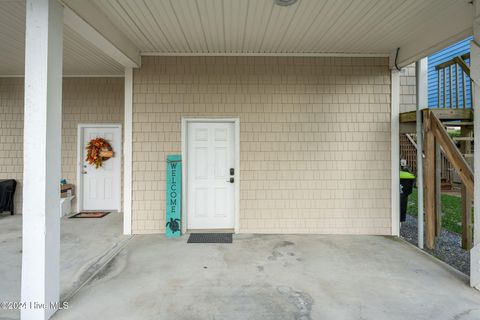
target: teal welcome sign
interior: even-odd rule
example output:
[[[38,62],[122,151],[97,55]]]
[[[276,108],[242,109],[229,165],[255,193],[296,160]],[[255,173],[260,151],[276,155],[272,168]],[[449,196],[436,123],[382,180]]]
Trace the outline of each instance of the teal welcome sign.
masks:
[[[179,237],[181,234],[181,208],[182,178],[182,168],[181,155],[167,155],[167,174],[166,181],[167,179],[166,202],[166,237]]]

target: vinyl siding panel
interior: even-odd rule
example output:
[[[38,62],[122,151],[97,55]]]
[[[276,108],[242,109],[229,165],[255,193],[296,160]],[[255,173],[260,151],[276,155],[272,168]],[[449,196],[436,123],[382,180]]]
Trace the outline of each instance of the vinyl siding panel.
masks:
[[[77,172],[77,123],[118,123],[123,124],[124,111],[124,83],[123,78],[64,78],[63,85],[62,128],[62,177],[71,183],[76,184]],[[15,213],[22,213],[23,150],[24,104],[24,78],[0,78],[0,179],[14,179],[18,181],[15,197]],[[77,202],[73,201],[74,208]]]
[[[163,233],[165,228],[166,155],[181,153],[181,117],[238,117],[240,121],[240,233],[310,233],[333,234],[391,234],[390,86],[391,76],[387,58],[285,58],[263,57],[143,57],[141,68],[134,71],[132,225],[134,233]]]
[[[430,108],[438,108],[438,94],[440,94],[440,101],[441,99],[440,107],[445,107],[443,104],[443,88],[438,93],[438,75],[434,67],[457,56],[470,52],[470,41],[474,38],[470,37],[444,49],[428,57],[428,103]],[[455,90],[453,93],[452,101],[450,101],[449,94],[450,75],[447,70],[446,79],[447,84],[446,101],[446,107],[463,105],[463,91],[459,90],[459,101],[457,102],[455,98]],[[471,106],[471,98],[470,93],[471,91],[470,80],[465,74],[466,98],[466,105],[469,109]],[[456,80],[455,72],[453,72],[453,77],[452,79],[454,89]],[[443,76],[441,76],[442,88],[443,86]],[[462,73],[458,70],[459,79]],[[459,83],[462,86],[462,81],[460,78]]]

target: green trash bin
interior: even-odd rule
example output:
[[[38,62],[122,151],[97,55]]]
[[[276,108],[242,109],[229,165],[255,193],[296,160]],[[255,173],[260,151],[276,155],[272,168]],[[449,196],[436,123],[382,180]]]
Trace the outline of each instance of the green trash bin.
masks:
[[[408,200],[409,195],[411,194],[413,190],[413,186],[415,182],[415,180],[416,176],[411,173],[406,171],[400,171],[400,222],[404,222],[406,219]]]

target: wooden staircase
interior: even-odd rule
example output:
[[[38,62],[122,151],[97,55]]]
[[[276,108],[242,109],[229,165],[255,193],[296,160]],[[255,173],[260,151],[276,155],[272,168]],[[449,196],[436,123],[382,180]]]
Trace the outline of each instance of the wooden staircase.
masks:
[[[473,146],[474,142],[473,131],[473,116],[472,112],[466,113],[462,112],[458,113],[449,109],[447,114],[443,109],[430,109],[439,119],[449,134],[453,132],[458,134],[452,135],[452,139],[456,145],[461,151],[463,156],[472,167],[473,164]],[[400,137],[400,152],[401,158],[407,160],[407,166],[412,173],[416,174],[416,160],[417,162],[416,152],[417,148],[416,143],[416,138],[414,124],[412,117],[413,113],[404,113],[401,117],[401,123],[402,133]],[[454,168],[448,160],[442,148],[441,151],[441,170],[442,190],[451,190],[458,186],[461,181],[455,172]],[[459,117],[455,120],[451,120],[457,117]],[[405,133],[411,131],[414,133]]]
[[[453,187],[452,182],[444,178],[441,178],[441,191],[452,191],[453,189]]]
[[[425,190],[424,194],[425,202],[425,208],[426,246],[432,250],[435,246],[435,240],[441,230],[441,215],[440,192],[452,189],[455,179],[451,178],[456,171],[460,184],[462,199],[462,247],[469,249],[472,244],[472,232],[473,228],[471,211],[472,205],[474,183],[472,166],[473,162],[473,145],[474,141],[473,132],[473,112],[469,113],[470,117],[465,117],[465,113],[448,112],[448,115],[441,109],[424,109],[422,115],[424,143],[424,180]],[[407,160],[407,166],[416,172],[416,143],[413,134],[402,133],[400,146],[402,158]],[[448,132],[448,128],[460,128],[460,135],[452,138]],[[401,120],[401,127],[406,123],[408,128],[412,127],[407,125],[413,122],[411,117],[403,116]]]
[[[422,115],[424,146],[424,188],[425,228],[426,246],[431,249],[435,248],[436,237],[440,234],[441,226],[441,211],[440,194],[442,190],[450,190],[457,185],[461,187],[462,207],[462,247],[469,250],[472,246],[473,240],[472,206],[474,185],[473,170],[473,154],[474,150],[473,119],[474,115],[473,110],[468,104],[467,93],[471,95],[472,90],[468,91],[470,71],[467,62],[469,55],[463,55],[437,66],[438,84],[438,93],[437,108],[423,110]],[[416,112],[400,113],[400,141],[401,157],[407,160],[407,166],[416,172],[416,151],[415,132]]]

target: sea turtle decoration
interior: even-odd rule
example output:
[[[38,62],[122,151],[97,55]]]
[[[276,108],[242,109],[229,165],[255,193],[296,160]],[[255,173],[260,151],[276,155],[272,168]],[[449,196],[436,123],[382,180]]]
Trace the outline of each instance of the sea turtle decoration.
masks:
[[[169,220],[171,221],[167,222],[166,227],[168,227],[172,232],[173,233],[178,232],[176,231],[180,232],[180,219],[169,218],[171,219]]]

